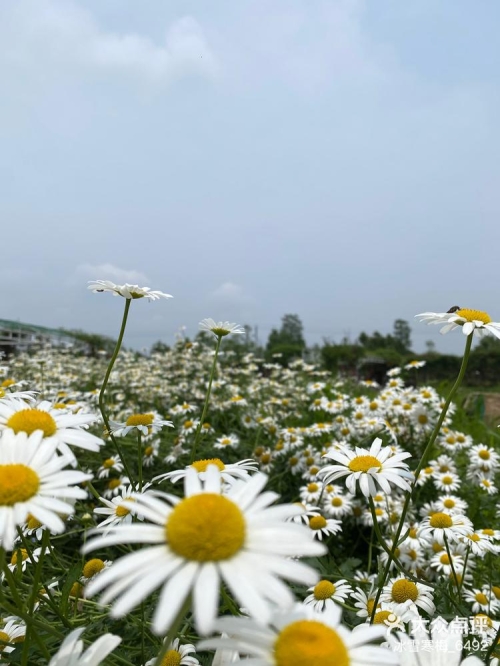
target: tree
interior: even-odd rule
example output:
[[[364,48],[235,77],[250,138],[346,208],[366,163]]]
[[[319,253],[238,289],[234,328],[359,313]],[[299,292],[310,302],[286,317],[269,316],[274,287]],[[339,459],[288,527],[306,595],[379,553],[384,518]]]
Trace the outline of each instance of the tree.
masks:
[[[266,347],[266,356],[268,360],[277,360],[284,365],[288,365],[289,361],[295,358],[301,357],[306,346],[303,334],[303,325],[298,315],[294,314],[285,314],[282,318],[282,322],[280,330],[273,328],[270,333]],[[273,355],[279,355],[277,359],[273,359]]]
[[[402,352],[410,351],[411,347],[411,329],[409,323],[405,320],[401,319],[397,319],[394,323],[393,328],[393,337],[396,343],[398,350]]]

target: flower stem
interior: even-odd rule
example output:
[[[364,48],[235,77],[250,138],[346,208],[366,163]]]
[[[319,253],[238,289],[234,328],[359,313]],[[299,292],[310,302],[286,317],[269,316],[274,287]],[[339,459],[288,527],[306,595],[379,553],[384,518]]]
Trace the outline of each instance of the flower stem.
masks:
[[[135,484],[131,474],[125,457],[122,453],[121,448],[113,434],[112,434],[108,416],[105,410],[104,401],[104,394],[114,365],[120,350],[122,343],[127,322],[131,299],[126,299],[122,322],[117,342],[111,358],[108,365],[99,394],[98,403],[101,414],[108,434],[115,448],[120,459],[124,466],[125,471],[134,490],[135,490]]]
[[[187,614],[191,604],[191,594],[188,594],[178,614],[170,627],[156,660],[154,666],[161,666],[164,658],[172,643],[175,638],[181,624]]]
[[[214,356],[207,392],[202,413],[195,435],[191,455],[191,465],[195,460],[197,448],[199,441],[201,429],[207,413],[213,380],[215,373],[218,355],[221,343],[222,337],[218,335]]]
[[[468,362],[473,336],[473,332],[467,336],[465,349],[460,370],[457,378],[445,402],[440,415],[422,455],[419,463],[415,471],[415,477],[411,487],[406,496],[399,523],[393,539],[392,546],[388,554],[388,559],[375,600],[375,607],[377,606],[384,586],[390,571],[391,566],[394,559],[398,542],[415,488],[420,473],[427,461],[430,452],[436,440],[441,428],[452,400],[463,380]]]

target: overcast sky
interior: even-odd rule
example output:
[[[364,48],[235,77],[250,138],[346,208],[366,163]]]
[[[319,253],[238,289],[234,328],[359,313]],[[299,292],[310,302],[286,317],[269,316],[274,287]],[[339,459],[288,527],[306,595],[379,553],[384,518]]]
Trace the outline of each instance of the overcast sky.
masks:
[[[445,311],[453,305],[487,310],[494,321],[500,321],[500,283],[497,271],[500,244],[499,3],[495,0],[216,0],[93,0],[2,0],[0,7],[0,104],[1,318],[54,327],[80,328],[116,336],[123,306],[122,299],[85,291],[90,278],[136,283],[173,294],[171,301],[133,303],[125,345],[141,348],[161,339],[170,344],[182,324],[193,335],[204,316],[258,325],[261,343],[286,312],[300,314],[309,343],[357,337],[362,330],[390,332],[397,317],[411,321],[415,351],[422,351],[430,338],[441,351],[461,352],[465,338],[456,331],[442,338],[437,329],[412,321],[416,312]]]

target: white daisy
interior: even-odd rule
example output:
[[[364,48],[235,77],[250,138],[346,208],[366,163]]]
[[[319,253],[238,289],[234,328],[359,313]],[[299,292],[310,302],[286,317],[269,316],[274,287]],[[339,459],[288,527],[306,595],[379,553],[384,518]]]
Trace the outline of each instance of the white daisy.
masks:
[[[269,626],[263,626],[252,619],[239,617],[225,617],[217,619],[216,628],[220,631],[225,632],[231,637],[213,638],[203,641],[198,647],[202,649],[229,648],[250,656],[245,662],[249,666],[317,666],[321,664],[336,664],[340,666],[366,666],[399,664],[398,656],[388,649],[369,643],[382,637],[386,630],[385,626],[360,625],[353,632],[341,624],[341,609],[336,606],[331,606],[321,613],[314,611],[313,607],[299,606],[288,612],[275,612],[270,619]]]
[[[232,484],[238,479],[248,479],[249,473],[258,471],[258,463],[251,459],[242,460],[236,463],[224,463],[218,458],[197,460],[183,470],[177,470],[159,475],[152,480],[158,482],[168,479],[174,484],[181,479],[184,479],[189,469],[195,469],[200,479],[205,481],[208,465],[214,465],[219,469],[222,479],[227,483]]]
[[[393,605],[393,609],[397,612],[408,609],[409,606],[417,606],[431,615],[435,612],[435,607],[432,596],[432,588],[426,585],[419,583],[415,583],[404,577],[399,577],[392,580],[384,587],[380,598],[382,602],[385,602]]]
[[[337,602],[344,602],[352,592],[352,587],[348,584],[346,580],[342,579],[333,583],[327,580],[321,580],[314,586],[307,590],[312,593],[303,600],[304,605],[312,605],[316,611],[322,611]]]
[[[479,336],[488,333],[500,339],[500,323],[492,322],[491,318],[486,312],[465,308],[453,309],[453,312],[439,313],[427,312],[416,315],[422,322],[429,324],[443,325],[439,332],[445,334],[461,325],[463,334],[467,336],[474,332]]]
[[[49,666],[99,666],[103,661],[117,646],[122,641],[121,637],[111,634],[105,634],[97,640],[82,654],[84,645],[80,637],[85,628],[74,629],[65,639],[58,652],[54,655],[49,663]]]
[[[147,287],[140,287],[137,285],[133,285],[126,283],[123,285],[119,285],[107,280],[97,280],[93,281],[89,281],[88,289],[91,290],[95,293],[102,292],[110,292],[115,296],[121,296],[127,299],[139,299],[144,297],[150,300],[156,300],[162,298],[172,298],[171,294],[167,294],[160,291],[153,291]]]
[[[346,485],[349,491],[354,495],[358,481],[361,492],[367,497],[376,495],[378,491],[377,485],[387,494],[391,494],[391,483],[406,491],[410,490],[410,486],[406,478],[413,478],[407,464],[402,461],[406,458],[411,457],[411,454],[406,452],[394,454],[391,446],[383,447],[381,438],[376,438],[368,451],[357,447],[354,452],[344,447],[342,451],[331,449],[324,457],[333,459],[341,464],[326,466],[319,471],[325,483],[331,483],[340,478],[346,476]]]
[[[135,429],[144,436],[147,436],[160,431],[163,426],[174,427],[174,424],[170,421],[163,420],[153,413],[135,413],[130,415],[124,423],[118,423],[111,420],[111,432],[116,436],[125,436],[131,431]]]
[[[0,627],[0,655],[11,653],[15,648],[15,644],[22,642],[25,640],[26,627],[23,621],[17,617],[11,616],[4,619],[5,624]]]
[[[128,506],[124,505],[124,502],[132,499],[133,488],[128,485],[121,489],[118,495],[109,500],[103,497],[98,498],[105,507],[98,507],[94,509],[94,514],[106,516],[108,517],[97,526],[101,531],[122,524],[128,524],[132,522],[132,515]],[[143,489],[144,492],[151,484],[146,484]],[[138,518],[142,520],[143,517]]]
[[[441,545],[444,545],[444,536],[446,535],[448,542],[457,542],[463,537],[467,536],[473,533],[473,525],[469,518],[460,514],[450,514],[442,512],[437,512],[424,518],[421,523],[417,531],[418,536],[428,540],[433,539]]]
[[[200,329],[212,332],[217,339],[231,334],[244,334],[245,330],[239,325],[225,321],[216,322],[210,318],[206,318],[200,322]]]
[[[199,662],[197,658],[189,655],[196,652],[196,649],[194,645],[190,644],[179,645],[180,641],[177,637],[171,643],[168,650],[164,656],[161,664],[176,666],[199,666]],[[155,666],[157,658],[156,656],[146,662],[144,666]]]
[[[0,431],[2,435],[9,429],[16,433],[23,433],[29,436],[36,431],[42,431],[44,438],[52,438],[57,442],[59,451],[64,454],[71,457],[72,463],[77,461],[68,446],[73,446],[92,451],[98,451],[100,446],[104,443],[102,439],[88,432],[84,428],[98,419],[97,415],[86,413],[74,414],[64,410],[56,409],[47,400],[29,407],[24,401],[11,398],[0,400]]]
[[[104,604],[116,599],[111,611],[112,617],[122,617],[156,589],[163,586],[153,620],[153,630],[159,634],[165,633],[187,597],[192,591],[195,622],[199,631],[203,633],[210,631],[217,612],[220,583],[223,579],[238,602],[263,623],[270,617],[269,599],[280,606],[289,606],[293,600],[292,592],[279,578],[284,578],[303,584],[315,583],[318,576],[312,568],[288,557],[317,556],[324,554],[326,548],[312,539],[309,530],[285,520],[302,510],[294,505],[269,506],[279,497],[273,492],[261,492],[267,480],[266,475],[257,473],[248,480],[235,483],[225,496],[221,494],[222,477],[216,466],[210,464],[203,484],[195,470],[188,469],[185,479],[185,498],[159,493],[135,494],[129,508],[134,514],[144,516],[150,523],[115,527],[106,536],[97,536],[84,547],[85,552],[115,544],[148,543],[152,546],[123,556],[89,585],[88,595],[92,596],[107,588],[100,601]]]
[[[74,485],[93,477],[82,472],[64,470],[70,461],[68,457],[55,455],[58,444],[56,438],[43,438],[43,432],[39,430],[28,436],[24,433],[15,434],[10,430],[6,430],[2,437],[0,447],[0,541],[5,550],[12,550],[17,534],[16,527],[24,525],[29,513],[56,534],[64,531],[65,525],[59,514],[70,515],[74,513],[74,509],[67,499],[84,499],[87,495],[86,491]]]

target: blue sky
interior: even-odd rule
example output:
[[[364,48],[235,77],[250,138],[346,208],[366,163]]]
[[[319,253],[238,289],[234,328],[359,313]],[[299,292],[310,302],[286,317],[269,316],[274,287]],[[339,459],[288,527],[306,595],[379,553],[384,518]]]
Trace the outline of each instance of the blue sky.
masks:
[[[193,334],[204,316],[258,325],[262,343],[284,313],[299,313],[310,343],[356,336],[363,330],[389,332],[395,319],[458,305],[487,310],[495,321],[500,320],[500,300],[496,270],[499,240],[499,45],[495,30],[500,18],[499,3],[454,1],[266,0],[231,2],[104,0],[4,0],[0,7],[0,155],[2,238],[2,317],[49,326],[77,327],[113,335],[117,331],[122,303],[107,294],[90,294],[84,288],[90,278],[134,282],[174,294],[168,302],[134,304],[126,342],[140,349],[160,338],[169,343],[181,325]],[[458,332],[442,338],[435,328],[412,322],[414,348],[422,352],[429,338],[443,351],[460,352],[464,341]]]

